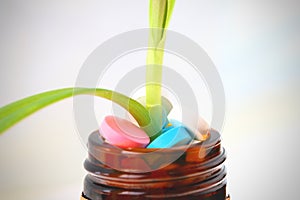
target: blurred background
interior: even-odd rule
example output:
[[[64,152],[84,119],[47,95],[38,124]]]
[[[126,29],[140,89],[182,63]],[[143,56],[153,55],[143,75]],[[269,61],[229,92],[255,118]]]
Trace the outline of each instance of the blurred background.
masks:
[[[227,151],[228,190],[233,200],[298,199],[300,157],[298,153],[300,149],[298,142],[300,131],[299,121],[300,113],[300,54],[300,2],[295,0],[262,1],[248,0],[241,1],[199,0],[177,1],[169,28],[183,34],[195,41],[206,51],[215,64],[223,81],[226,98],[226,118],[222,132],[223,144]],[[103,42],[115,35],[135,29],[148,27],[148,0],[116,1],[64,0],[40,1],[28,0],[24,1],[1,0],[0,8],[0,106],[30,95],[53,89],[74,86],[77,75],[83,63],[90,53]],[[2,199],[11,200],[21,199],[26,200],[35,200],[78,199],[82,190],[82,182],[86,173],[82,165],[87,153],[76,131],[73,115],[72,99],[67,99],[43,110],[26,119],[0,136],[0,193]]]

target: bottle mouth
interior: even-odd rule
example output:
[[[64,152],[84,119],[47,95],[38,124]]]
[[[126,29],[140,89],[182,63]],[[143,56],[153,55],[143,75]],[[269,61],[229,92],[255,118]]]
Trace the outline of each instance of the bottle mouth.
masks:
[[[105,139],[97,132],[99,131],[94,131],[89,137],[88,142],[88,146],[89,152],[93,148],[100,148],[104,151],[113,151],[117,153],[129,154],[134,153],[149,153],[155,151],[159,151],[159,150],[167,152],[181,151],[185,151],[189,148],[199,147],[200,146],[204,148],[212,148],[220,144],[221,140],[220,134],[215,130],[211,128],[211,133],[209,138],[207,140],[203,141],[194,140],[194,141],[186,145],[183,145],[170,148],[136,148],[138,147],[132,148],[120,148],[105,142]]]
[[[103,168],[111,170],[115,172],[123,172],[131,174],[137,174],[151,172],[162,169],[167,168],[168,170],[172,170],[172,168],[180,167],[185,169],[188,166],[196,167],[198,169],[210,167],[212,163],[216,163],[215,159],[221,164],[226,158],[225,152],[221,147],[220,134],[216,131],[212,130],[210,138],[208,140],[187,145],[171,148],[161,148],[163,149],[155,148],[131,148],[123,149],[112,145],[105,142],[99,133],[96,131],[90,134],[88,142],[88,158],[85,165],[86,169],[92,173],[97,172],[98,168]]]

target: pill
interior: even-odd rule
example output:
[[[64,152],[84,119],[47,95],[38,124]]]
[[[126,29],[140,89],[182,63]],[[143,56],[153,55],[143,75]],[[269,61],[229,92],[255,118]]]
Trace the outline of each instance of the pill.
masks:
[[[192,137],[197,140],[200,141],[204,141],[208,139],[209,139],[210,135],[210,126],[202,117],[198,116],[197,118],[193,118],[186,120],[185,124],[184,124],[190,131],[193,135]]]
[[[149,136],[146,133],[146,132],[141,129],[130,121],[113,116],[106,116],[100,126],[99,130],[101,134],[107,143],[123,148],[145,147],[149,144],[150,140]]]
[[[191,142],[192,140],[191,134],[189,133],[188,129],[183,126],[176,126],[178,127],[173,127],[164,132],[154,140],[146,147],[149,148],[169,148],[178,146],[185,145]]]

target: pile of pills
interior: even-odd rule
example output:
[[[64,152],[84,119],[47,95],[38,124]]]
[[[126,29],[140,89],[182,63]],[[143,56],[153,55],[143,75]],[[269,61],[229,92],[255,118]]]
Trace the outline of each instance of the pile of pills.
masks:
[[[162,127],[161,134],[152,141],[150,141],[150,138],[144,130],[134,124],[130,121],[114,116],[106,116],[102,122],[99,131],[100,133],[107,143],[117,146],[121,148],[170,148],[178,146],[185,145],[190,143],[194,140],[195,136],[190,130],[181,123],[175,120],[171,120],[166,124]]]
[[[198,126],[194,132],[181,123],[175,120],[168,120],[168,116],[173,107],[170,101],[166,98],[162,96],[161,103],[162,101],[162,105],[151,107],[149,110],[149,115],[153,117],[154,124],[163,124],[156,127],[159,131],[153,138],[153,136],[149,137],[149,135],[141,128],[132,123],[131,121],[114,116],[106,116],[100,126],[99,132],[105,140],[108,143],[121,148],[170,148],[189,144],[195,140],[202,141],[208,139],[210,127],[201,117],[199,117]],[[141,104],[145,106],[146,102],[145,97],[141,97],[137,99]],[[161,116],[161,121],[155,121],[160,114]]]

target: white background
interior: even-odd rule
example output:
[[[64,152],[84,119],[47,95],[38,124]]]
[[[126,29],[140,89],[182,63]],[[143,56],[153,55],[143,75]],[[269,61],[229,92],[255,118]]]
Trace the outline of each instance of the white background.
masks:
[[[226,121],[222,131],[223,143],[228,153],[227,167],[228,171],[228,190],[234,200],[296,199],[300,176],[299,169],[299,97],[300,86],[299,82],[300,68],[300,24],[299,1],[259,1],[247,0],[243,1],[193,0],[188,1],[178,0],[174,10],[174,14],[170,24],[170,28],[191,38],[206,50],[218,69],[225,88],[226,98]],[[115,1],[77,1],[63,0],[41,1],[27,0],[23,1],[9,0],[1,0],[0,8],[0,106],[21,98],[44,91],[73,86],[81,66],[89,54],[106,39],[123,32],[148,26],[148,0]],[[83,162],[86,156],[86,151],[77,134],[73,119],[72,100],[68,99],[41,111],[23,121],[0,136],[0,189],[1,199],[11,200],[20,199],[26,200],[37,199],[41,200],[78,199],[81,192],[84,175]]]

